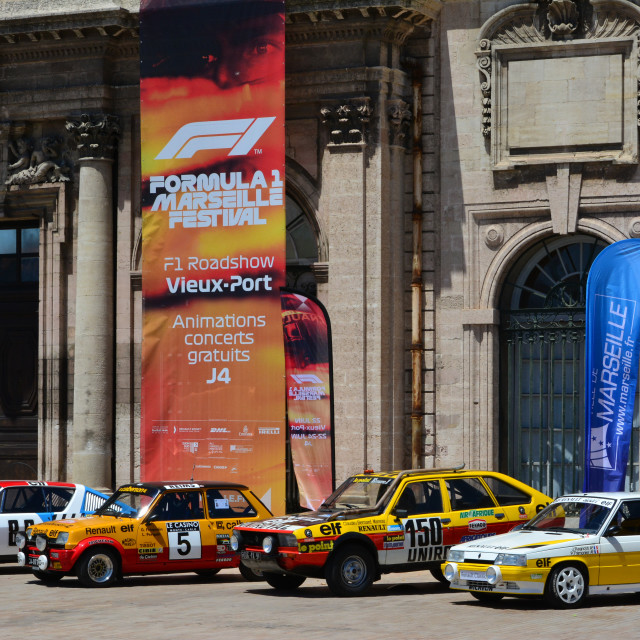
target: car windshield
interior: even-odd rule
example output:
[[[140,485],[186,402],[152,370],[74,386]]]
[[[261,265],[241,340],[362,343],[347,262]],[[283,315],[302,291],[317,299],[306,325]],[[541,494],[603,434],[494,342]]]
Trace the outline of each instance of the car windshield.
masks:
[[[594,534],[598,532],[608,518],[616,501],[596,498],[584,498],[573,500],[557,500],[545,508],[527,524],[521,528],[525,530],[547,531],[585,534]]]
[[[358,475],[348,479],[322,504],[322,508],[335,509],[370,508],[375,506],[394,480],[394,477],[381,477],[366,475]]]
[[[95,515],[111,515],[119,517],[135,518],[139,518],[145,515],[150,505],[158,494],[160,490],[156,488],[138,487],[121,487],[105,502],[103,506],[96,510]]]

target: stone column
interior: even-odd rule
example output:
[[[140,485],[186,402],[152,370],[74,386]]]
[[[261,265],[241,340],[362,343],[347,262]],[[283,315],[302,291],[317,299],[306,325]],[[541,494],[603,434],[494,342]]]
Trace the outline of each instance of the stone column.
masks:
[[[67,122],[66,127],[74,136],[80,156],[76,278],[76,309],[72,457],[71,472],[74,481],[101,488],[110,488],[112,483],[112,471],[114,319],[113,264],[113,203],[112,182],[113,160],[119,129],[116,118],[108,115],[94,116],[83,115],[79,121]]]

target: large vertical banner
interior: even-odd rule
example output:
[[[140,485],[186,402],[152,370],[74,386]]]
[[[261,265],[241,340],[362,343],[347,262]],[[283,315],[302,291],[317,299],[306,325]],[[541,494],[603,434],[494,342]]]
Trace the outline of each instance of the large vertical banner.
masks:
[[[332,360],[329,317],[326,311],[319,301],[298,292],[283,289],[281,298],[286,364],[288,428],[293,466],[300,494],[300,505],[315,510],[333,492],[334,482],[333,410],[332,399]]]
[[[141,128],[143,231],[143,311],[141,473],[142,479],[222,479],[247,483],[275,512],[285,511],[285,399],[280,292],[285,272],[284,143],[284,2],[264,0],[142,0],[141,7]]]
[[[640,240],[633,239],[617,242],[603,250],[592,263],[587,283],[586,354],[586,384],[585,491],[622,491],[625,487],[625,479],[632,425],[639,361],[640,317]]]

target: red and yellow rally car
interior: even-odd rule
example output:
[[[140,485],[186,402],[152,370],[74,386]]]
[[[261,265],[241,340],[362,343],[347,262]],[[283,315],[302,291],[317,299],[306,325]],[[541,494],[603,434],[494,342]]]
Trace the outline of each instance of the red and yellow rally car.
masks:
[[[223,568],[239,567],[246,579],[255,579],[259,575],[240,564],[239,555],[230,549],[230,537],[233,527],[242,523],[261,520],[272,514],[246,486],[233,483],[205,482],[148,482],[121,486],[103,506],[97,509],[93,517],[62,520],[34,525],[15,537],[19,549],[17,564],[31,566],[35,576],[44,581],[54,582],[67,575],[76,575],[84,586],[107,586],[123,575],[194,571],[202,575],[213,575]]]
[[[551,501],[549,497],[514,479],[496,472],[453,469],[399,471],[390,473],[365,473],[348,478],[316,511],[243,524],[234,528],[230,546],[240,551],[243,563],[262,574],[271,587],[287,590],[297,588],[308,577],[323,577],[334,594],[342,596],[361,595],[384,573],[429,570],[441,582],[445,582],[440,566],[450,545],[503,533],[530,519]]]

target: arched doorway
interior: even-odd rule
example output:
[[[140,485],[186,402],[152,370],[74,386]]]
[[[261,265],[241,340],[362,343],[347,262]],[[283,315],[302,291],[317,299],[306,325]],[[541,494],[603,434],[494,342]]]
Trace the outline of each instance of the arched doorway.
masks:
[[[286,278],[288,287],[315,296],[317,292],[317,284],[311,266],[318,261],[318,240],[316,231],[308,213],[303,208],[289,193],[286,197]]]
[[[552,496],[582,489],[584,449],[584,361],[586,285],[588,272],[594,259],[607,243],[595,237],[580,235],[544,239],[525,252],[512,268],[504,284],[500,302],[501,312],[500,465],[506,472]],[[629,476],[635,484],[637,476],[637,423],[636,419],[629,461]]]

